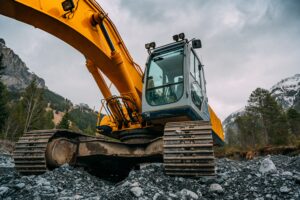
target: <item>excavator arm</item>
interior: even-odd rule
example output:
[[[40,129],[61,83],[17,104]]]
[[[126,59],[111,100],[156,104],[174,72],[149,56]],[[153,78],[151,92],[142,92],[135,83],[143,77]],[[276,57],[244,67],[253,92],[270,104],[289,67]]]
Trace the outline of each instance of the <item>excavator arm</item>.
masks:
[[[135,110],[137,113],[141,112],[142,78],[142,72],[139,66],[134,62],[127,49],[116,28],[108,16],[96,1],[92,0],[65,0],[67,1],[57,0],[46,1],[40,0],[0,0],[0,14],[7,16],[34,26],[47,32],[57,37],[72,46],[83,54],[87,60],[87,67],[93,76],[105,99],[111,99],[113,96],[103,77],[102,73],[112,82],[119,92],[122,97],[130,99],[131,105],[131,110]],[[116,119],[116,121],[122,121],[123,115],[122,110],[116,106],[118,102],[112,99],[108,106],[112,114]],[[68,62],[66,59],[66,66]]]
[[[153,101],[161,100],[168,101],[160,105],[161,109],[157,111],[157,106],[148,106],[143,119],[142,114],[143,73],[140,68],[132,59],[116,28],[108,16],[95,0],[0,0],[0,14],[24,22],[49,33],[64,41],[82,53],[86,59],[86,66],[91,73],[104,97],[108,114],[101,121],[97,131],[120,140],[113,141],[77,133],[67,130],[39,130],[25,133],[16,144],[14,155],[16,166],[19,172],[26,174],[42,173],[65,163],[86,167],[103,174],[118,173],[127,174],[132,167],[143,162],[164,162],[165,172],[169,175],[192,176],[211,176],[215,175],[213,148],[213,142],[217,140],[212,137],[212,131],[221,144],[224,138],[221,122],[209,106],[209,117],[203,114],[203,109],[189,102],[193,102],[188,90],[184,96],[183,94],[175,103],[175,96],[166,94],[173,89],[179,90],[187,81],[179,81],[184,79],[193,80],[188,66],[183,67],[183,51],[183,44],[190,57],[192,51],[187,40],[178,41],[180,34],[177,38],[176,42],[156,49],[157,55],[164,55],[165,59],[161,56],[154,59],[153,55],[153,62],[160,61],[165,72],[172,72],[163,82],[169,81],[155,88],[147,88],[147,82],[144,86],[148,95],[156,97]],[[106,83],[103,74],[109,79],[119,92],[120,96],[112,95],[110,88]],[[153,75],[144,78],[148,81],[153,80],[153,76],[163,77],[154,71]],[[151,53],[150,47],[155,48],[150,44],[147,52]],[[152,111],[152,118],[147,118]],[[170,48],[174,54],[170,56]],[[198,72],[202,68],[198,64]],[[163,93],[158,90],[168,91]],[[194,66],[190,60],[190,66]],[[158,66],[159,62],[153,66]],[[196,57],[192,57],[196,61]]]

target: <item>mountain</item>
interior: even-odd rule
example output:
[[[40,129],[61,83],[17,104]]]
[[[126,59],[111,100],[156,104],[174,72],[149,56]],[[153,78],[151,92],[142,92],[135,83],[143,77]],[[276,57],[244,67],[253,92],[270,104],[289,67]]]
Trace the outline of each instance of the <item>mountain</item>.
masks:
[[[273,86],[270,90],[271,93],[278,103],[281,104],[284,109],[293,108],[298,109],[298,111],[300,111],[299,107],[300,103],[300,74],[297,74],[293,76],[282,80]]]
[[[300,74],[295,74],[295,75],[284,79],[280,81],[273,86],[272,86],[270,90],[269,90],[271,94],[280,105],[286,110],[290,108],[293,108],[300,112]],[[241,109],[231,114],[223,121],[223,125],[225,132],[229,127],[233,130],[237,129],[236,125],[234,122],[237,116],[243,114],[245,108],[241,108]]]
[[[53,121],[56,125],[59,123],[64,114],[66,107],[70,107],[70,117],[71,115],[70,123],[73,124],[82,131],[86,129],[93,129],[95,132],[95,128],[97,119],[97,112],[95,112],[91,109],[85,104],[74,105],[69,100],[47,88],[46,84],[44,80],[33,73],[29,71],[29,69],[26,65],[16,53],[13,50],[6,46],[4,39],[0,39],[0,64],[5,67],[3,73],[1,77],[1,81],[5,84],[7,88],[9,93],[9,97],[10,101],[16,102],[20,99],[25,88],[34,80],[36,81],[38,87],[44,89],[43,97],[48,105],[45,109],[53,111]]]
[[[35,79],[38,85],[38,87],[42,88],[46,88],[45,82],[44,80],[33,73],[29,72],[29,70],[25,63],[19,58],[19,56],[14,53],[14,51],[7,47],[4,40],[0,38],[0,55],[2,55],[2,63],[5,67],[4,71],[4,75],[1,77],[1,81],[6,85],[9,91],[19,91],[24,89],[31,83],[33,79]]]
[[[239,110],[232,113],[228,116],[225,119],[222,123],[223,125],[223,127],[226,133],[226,131],[229,127],[230,128],[234,130],[238,129],[237,128],[236,124],[235,123],[235,119],[239,116],[244,113],[244,108],[243,108],[239,109]]]

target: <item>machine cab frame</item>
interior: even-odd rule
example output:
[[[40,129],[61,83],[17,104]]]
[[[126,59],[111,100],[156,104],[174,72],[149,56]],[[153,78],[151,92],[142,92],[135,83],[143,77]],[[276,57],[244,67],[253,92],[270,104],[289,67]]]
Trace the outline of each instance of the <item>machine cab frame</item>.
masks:
[[[209,116],[206,91],[206,83],[204,75],[204,69],[191,43],[187,42],[187,40],[181,40],[183,41],[173,43],[154,49],[151,53],[146,64],[142,102],[142,106],[143,116],[146,120],[150,120],[154,123],[161,123],[163,124],[169,121],[198,120],[209,121]]]

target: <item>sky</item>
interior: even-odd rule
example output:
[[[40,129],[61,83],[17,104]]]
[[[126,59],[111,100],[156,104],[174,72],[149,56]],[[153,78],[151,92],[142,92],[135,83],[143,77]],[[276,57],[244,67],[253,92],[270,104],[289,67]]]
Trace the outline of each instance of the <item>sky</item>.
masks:
[[[223,120],[231,113],[245,106],[250,93],[258,87],[269,89],[282,79],[300,72],[300,1],[294,0],[254,0],[250,1],[238,0],[187,0],[183,1],[177,0],[109,0],[97,0],[108,14],[116,26],[135,61],[143,68],[148,55],[144,47],[145,43],[155,41],[158,46],[172,42],[172,35],[184,32],[188,39],[199,38],[202,42],[202,49],[197,50],[205,69],[209,102],[219,117]],[[69,99],[76,104],[81,103],[86,103],[92,108],[99,109],[102,96],[95,83],[85,66],[85,58],[78,51],[54,36],[28,25],[0,15],[0,38],[4,38],[8,47],[14,50],[27,65],[30,70],[44,79],[49,89]]]

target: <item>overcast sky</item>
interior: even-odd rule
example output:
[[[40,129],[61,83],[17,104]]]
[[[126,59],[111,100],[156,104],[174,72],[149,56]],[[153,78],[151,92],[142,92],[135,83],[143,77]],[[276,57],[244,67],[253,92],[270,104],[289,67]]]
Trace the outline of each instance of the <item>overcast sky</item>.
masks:
[[[172,41],[172,35],[177,33],[184,32],[188,38],[201,38],[203,48],[197,51],[205,67],[209,102],[222,120],[228,115],[244,106],[251,92],[258,87],[269,88],[282,79],[300,72],[300,1],[294,0],[280,0],[234,1],[224,0],[220,1],[214,0],[209,1],[193,0],[178,1],[172,0],[97,0],[109,15],[117,27],[135,61],[144,67],[147,54],[144,48],[144,44],[154,40],[158,46]],[[0,38],[4,38],[8,47],[12,48],[28,66],[30,70],[45,80],[48,88],[76,103],[86,102],[90,107],[98,109],[102,96],[85,66],[85,61],[83,56],[73,48],[53,36],[40,30],[0,15]]]

